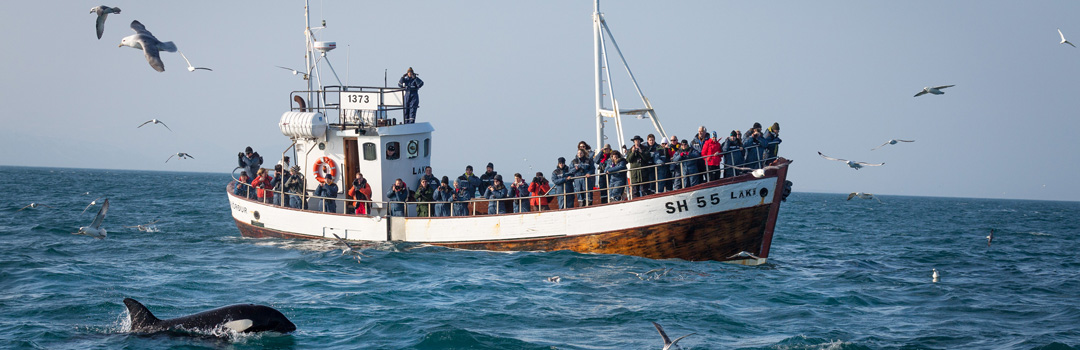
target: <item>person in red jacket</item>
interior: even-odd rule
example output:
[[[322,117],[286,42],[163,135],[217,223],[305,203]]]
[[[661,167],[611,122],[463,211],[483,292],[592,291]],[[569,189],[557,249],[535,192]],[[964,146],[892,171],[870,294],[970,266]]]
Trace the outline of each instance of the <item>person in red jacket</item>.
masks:
[[[532,210],[537,211],[543,207],[547,207],[549,198],[546,196],[551,187],[547,180],[544,176],[542,172],[537,172],[533,180],[528,189],[532,197],[529,204],[532,206]]]
[[[708,172],[708,182],[722,178],[722,160],[720,143],[717,140],[717,133],[713,131],[710,138],[706,140],[702,147],[701,155],[704,157]]]
[[[252,187],[256,188],[256,193],[258,201],[265,203],[271,203],[273,195],[271,183],[272,179],[264,168],[260,168],[257,173],[258,175],[252,182]]]

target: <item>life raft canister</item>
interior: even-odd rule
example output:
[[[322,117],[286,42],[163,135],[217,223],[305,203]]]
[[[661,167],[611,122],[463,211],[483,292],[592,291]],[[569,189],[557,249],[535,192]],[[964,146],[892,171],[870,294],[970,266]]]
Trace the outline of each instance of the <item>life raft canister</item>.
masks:
[[[337,171],[336,165],[334,161],[327,157],[323,157],[314,163],[313,171],[315,176],[317,180],[321,183],[325,182],[325,178],[332,178],[336,177]]]

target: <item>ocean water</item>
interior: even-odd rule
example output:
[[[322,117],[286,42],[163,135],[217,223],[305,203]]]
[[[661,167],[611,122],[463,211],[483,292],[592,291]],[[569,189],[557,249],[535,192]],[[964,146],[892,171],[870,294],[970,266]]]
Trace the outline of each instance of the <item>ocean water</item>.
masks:
[[[503,253],[453,250],[417,245],[369,245],[360,261],[344,257],[332,241],[241,238],[231,219],[224,191],[230,175],[78,169],[0,167],[0,302],[0,348],[27,349],[661,349],[662,341],[650,322],[659,322],[673,338],[696,332],[678,343],[686,349],[1077,349],[1080,345],[1080,203],[1035,201],[882,196],[879,200],[845,200],[845,195],[798,192],[798,178],[793,178],[795,192],[782,206],[769,263],[754,267],[717,263],[558,252]],[[123,297],[136,298],[163,319],[237,303],[258,303],[278,308],[299,327],[293,334],[142,334],[128,333]],[[107,240],[69,234],[90,221],[97,208],[80,213],[91,200],[108,195]],[[154,233],[123,228],[159,219]],[[53,206],[17,211],[32,201]],[[985,235],[995,228],[994,245],[987,247]],[[934,267],[942,274],[938,283],[930,278]]]

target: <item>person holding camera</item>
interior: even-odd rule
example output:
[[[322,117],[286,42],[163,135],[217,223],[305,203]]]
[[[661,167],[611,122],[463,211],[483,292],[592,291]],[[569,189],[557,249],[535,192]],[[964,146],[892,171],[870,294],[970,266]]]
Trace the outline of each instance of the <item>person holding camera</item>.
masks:
[[[473,197],[473,191],[468,181],[460,178],[455,183],[455,190],[453,198],[453,209],[452,216],[469,216],[468,208],[469,202]]]
[[[628,165],[631,170],[629,176],[633,196],[637,197],[646,195],[643,184],[646,179],[645,174],[639,169],[652,163],[652,156],[645,151],[645,147],[642,144],[643,140],[640,136],[636,135],[631,139],[634,143],[627,151],[627,159]]]
[[[765,149],[763,153],[762,160],[767,162],[774,158],[778,157],[778,146],[782,141],[779,136],[780,128],[778,123],[774,122],[763,134],[762,141]]]
[[[574,191],[573,181],[569,179],[572,175],[571,169],[565,164],[565,158],[559,156],[556,169],[552,173],[552,182],[554,185],[552,189],[552,194],[566,194],[557,196],[560,209],[574,208],[574,195],[572,194]]]
[[[348,193],[349,198],[357,202],[352,202],[355,207],[353,212],[358,215],[367,215],[368,212],[367,207],[368,207],[367,203],[361,201],[369,201],[371,198],[372,191],[370,186],[360,172],[357,172],[354,180]]]
[[[620,152],[614,151],[616,152],[612,152],[609,164],[606,168],[609,179],[609,201],[614,202],[621,201],[627,184],[627,163]]]
[[[428,182],[421,179],[415,192],[415,200],[419,202],[416,206],[416,213],[418,217],[429,217],[433,212],[433,205],[435,187],[430,186]]]
[[[288,196],[289,200],[289,206],[298,209],[304,209],[305,206],[301,197],[301,195],[304,191],[304,178],[302,174],[301,175],[299,166],[291,166],[289,176],[285,181],[284,188],[286,192],[292,194]]]
[[[739,166],[744,162],[742,141],[738,130],[732,130],[729,136],[725,139],[721,145],[721,151],[725,153],[723,160],[725,165],[724,173],[724,177],[732,177],[742,173],[737,171],[732,167]]]
[[[449,180],[447,176],[443,176],[440,185],[434,189],[433,200],[439,202],[446,202],[444,203],[434,204],[434,216],[439,217],[443,217],[450,216],[451,213],[450,204],[453,200],[454,196],[454,191],[449,185]]]
[[[314,196],[319,197],[323,197],[323,212],[336,213],[336,198],[339,188],[334,182],[333,176],[328,176],[324,178],[324,182],[319,185],[314,192]]]
[[[758,169],[762,168],[761,160],[764,149],[764,143],[760,129],[755,128],[747,131],[748,136],[744,138],[743,143],[744,163],[746,167],[753,169]]]
[[[402,217],[406,216],[405,207],[405,202],[407,202],[409,197],[409,190],[402,179],[397,178],[391,190],[387,192],[386,199],[390,204],[390,215]]]
[[[263,158],[258,153],[253,151],[252,147],[248,146],[244,152],[238,153],[238,166],[248,171],[248,174],[256,174],[263,163]]]
[[[488,214],[502,214],[506,213],[505,207],[501,201],[506,198],[508,194],[508,190],[503,183],[501,175],[495,175],[492,180],[493,181],[492,185],[487,187],[484,196],[488,201]]]
[[[571,161],[572,175],[575,179],[573,180],[575,190],[579,192],[576,196],[581,205],[591,205],[592,201],[592,195],[591,190],[594,184],[594,180],[591,176],[594,172],[596,168],[591,157],[587,153],[585,148],[579,147],[577,151],[577,156]]]
[[[512,211],[515,213],[520,213],[529,212],[529,198],[530,194],[529,189],[529,184],[523,180],[521,173],[514,173],[514,182],[509,187],[510,192],[508,197],[518,198],[512,201]]]
[[[699,171],[697,159],[701,156],[699,152],[688,144],[687,140],[682,140],[679,146],[679,148],[672,160],[672,162],[681,162],[682,167],[681,171],[684,175],[682,188],[693,187],[701,182],[701,177],[698,173]]]
[[[544,176],[542,172],[536,172],[535,176],[528,188],[528,190],[532,198],[530,199],[529,203],[532,207],[532,210],[542,210],[541,208],[548,206],[548,199],[547,194],[551,189],[551,187],[547,180]]]
[[[414,72],[412,67],[409,67],[406,73],[400,78],[398,83],[399,87],[404,88],[404,102],[403,106],[404,116],[403,115],[404,124],[411,124],[415,122],[416,110],[419,104],[418,90],[423,87],[424,83]]]

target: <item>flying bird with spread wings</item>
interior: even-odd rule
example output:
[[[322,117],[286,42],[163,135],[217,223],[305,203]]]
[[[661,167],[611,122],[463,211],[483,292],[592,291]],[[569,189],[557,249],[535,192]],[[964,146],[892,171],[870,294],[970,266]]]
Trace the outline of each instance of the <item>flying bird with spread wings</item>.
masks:
[[[892,139],[881,145],[870,150],[872,151],[885,146],[888,145],[894,145],[900,142],[914,142],[914,140],[910,140]]]
[[[955,86],[956,85],[944,85],[942,86],[928,87],[924,87],[924,89],[918,93],[913,96],[918,97],[928,93],[936,95],[941,95],[945,93],[940,89],[943,89]]]
[[[178,51],[176,46],[172,41],[164,42],[160,41],[151,33],[137,19],[129,26],[137,33],[123,38],[119,46],[126,46],[143,50],[145,56],[148,62],[153,69],[159,72],[164,72],[165,69],[164,64],[160,57],[160,51],[173,52]]]
[[[118,14],[121,13],[121,9],[117,7],[110,7],[102,5],[101,6],[97,6],[91,9],[89,13],[93,13],[97,15],[96,22],[96,30],[97,38],[100,40],[103,34],[104,28],[104,24],[109,14],[112,13]]]
[[[166,161],[166,163],[174,157],[176,157],[179,159],[194,159],[194,157],[188,154],[183,152],[179,152],[170,156]]]
[[[186,56],[181,52],[180,53],[180,54],[187,64],[188,66],[187,70],[190,72],[194,72],[196,70],[203,70],[212,71],[212,69],[204,67],[196,67],[192,66],[190,62]]]
[[[163,122],[157,119],[151,119],[139,125],[137,128],[140,128],[145,125],[153,123],[154,124],[160,124],[164,126],[171,132],[171,128],[170,128]]]
[[[103,221],[106,216],[109,206],[109,200],[106,198],[93,221],[89,226],[80,227],[77,232],[72,233],[78,235],[85,235],[100,239],[104,239],[107,235],[107,231],[101,227]]]
[[[1071,46],[1076,47],[1075,45],[1067,40],[1066,39],[1060,29],[1058,29],[1058,32],[1061,39],[1061,42],[1058,44],[1068,44]]]
[[[822,157],[828,160],[838,161],[846,163],[850,167],[857,170],[865,166],[881,166],[885,163],[878,163],[876,164],[872,163],[860,162],[842,159],[830,157],[825,155],[819,151],[818,154]]]

